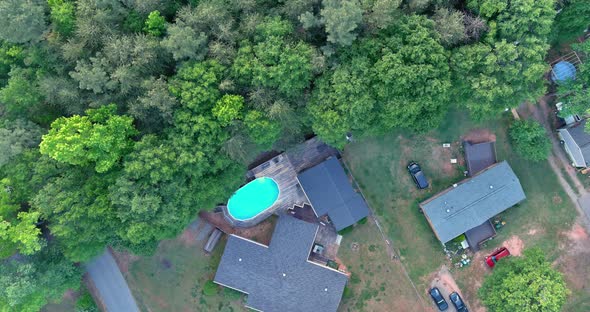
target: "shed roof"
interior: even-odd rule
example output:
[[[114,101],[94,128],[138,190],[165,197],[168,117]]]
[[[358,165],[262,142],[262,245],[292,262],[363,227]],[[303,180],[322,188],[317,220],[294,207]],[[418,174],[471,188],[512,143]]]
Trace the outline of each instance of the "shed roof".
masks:
[[[243,292],[248,294],[246,306],[261,311],[336,311],[338,307],[348,277],[341,272],[307,261],[318,229],[317,225],[305,222],[286,215],[281,215],[279,219],[269,246],[264,245],[233,235],[229,237],[214,280],[217,283]]]
[[[490,167],[450,188],[440,193],[434,197],[420,204],[440,242],[445,243],[473,228],[478,226],[494,216],[522,201],[526,198],[519,180],[507,162],[504,161]]]
[[[583,120],[580,122],[565,128],[559,129],[559,131],[562,135],[562,137],[567,145],[577,166],[586,166],[590,165],[590,134],[585,131],[586,120]]]
[[[369,210],[364,200],[359,194],[354,191],[348,177],[338,159],[334,158],[330,158],[309,169],[302,172],[298,175],[298,179],[304,190],[314,210],[318,216],[328,215],[337,230],[343,229],[368,216]]]
[[[496,163],[496,157],[495,146],[494,142],[486,142],[474,144],[465,140],[464,144],[465,156],[469,175],[473,176],[484,169]]]

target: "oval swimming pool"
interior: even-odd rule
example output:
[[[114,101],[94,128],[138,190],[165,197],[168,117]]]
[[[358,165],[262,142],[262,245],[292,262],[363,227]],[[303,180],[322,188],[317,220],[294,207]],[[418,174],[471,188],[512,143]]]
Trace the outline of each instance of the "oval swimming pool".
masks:
[[[251,219],[272,206],[276,201],[279,195],[279,188],[277,183],[272,178],[266,177],[260,177],[248,183],[236,191],[229,199],[227,207],[229,213],[234,219],[242,221]]]

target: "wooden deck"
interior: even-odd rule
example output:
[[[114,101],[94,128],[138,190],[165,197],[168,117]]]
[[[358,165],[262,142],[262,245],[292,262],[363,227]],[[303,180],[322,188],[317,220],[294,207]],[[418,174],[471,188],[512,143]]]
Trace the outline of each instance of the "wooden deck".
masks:
[[[273,214],[284,212],[296,205],[298,206],[309,205],[309,201],[304,193],[302,188],[298,182],[297,175],[301,171],[314,166],[320,163],[329,157],[339,155],[337,150],[325,144],[314,137],[299,145],[262,163],[248,171],[247,178],[252,179],[262,177],[268,177],[273,179],[278,185],[280,192],[278,199],[273,206],[251,220],[243,221],[235,220],[227,213],[227,209],[224,209],[227,221],[231,222],[234,226],[243,227],[253,226]]]

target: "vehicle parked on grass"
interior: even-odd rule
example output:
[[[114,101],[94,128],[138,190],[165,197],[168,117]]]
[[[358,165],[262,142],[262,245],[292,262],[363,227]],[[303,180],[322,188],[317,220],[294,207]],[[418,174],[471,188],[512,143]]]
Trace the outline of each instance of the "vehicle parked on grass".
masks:
[[[510,255],[510,253],[508,249],[504,247],[501,247],[495,251],[490,255],[485,257],[485,261],[487,265],[491,268],[495,267],[496,262],[502,258],[506,257]]]
[[[414,181],[414,182],[419,189],[424,189],[428,187],[429,185],[427,180],[421,169],[421,168],[418,164],[414,162],[410,162],[407,167],[408,171],[411,175]]]
[[[434,287],[430,289],[429,293],[431,297],[437,306],[440,311],[444,311],[448,309],[448,305],[446,301],[441,293],[437,287]]]
[[[452,302],[458,312],[468,312],[468,310],[465,304],[462,299],[457,292],[454,292],[449,295],[450,302],[451,301]]]

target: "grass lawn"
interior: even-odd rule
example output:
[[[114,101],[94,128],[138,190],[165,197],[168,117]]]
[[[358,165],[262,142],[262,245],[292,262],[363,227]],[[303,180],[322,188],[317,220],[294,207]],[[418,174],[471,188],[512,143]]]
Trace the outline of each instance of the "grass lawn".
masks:
[[[389,258],[385,245],[375,224],[370,221],[365,224],[355,226],[351,232],[344,235],[338,255],[352,275],[348,285],[349,290],[342,301],[339,311],[405,311],[410,307],[415,307],[416,311],[420,310],[421,305],[415,291],[404,274],[399,260],[393,260]]]
[[[508,141],[506,131],[510,117],[506,115],[502,120],[480,123],[473,122],[466,114],[453,110],[447,118],[447,122],[438,129],[422,135],[395,133],[379,137],[363,139],[348,146],[344,154],[345,159],[368,201],[377,214],[394,246],[399,252],[410,276],[425,297],[432,275],[443,263],[452,266],[445,257],[441,245],[437,240],[422,214],[418,210],[417,203],[448,187],[454,182],[463,179],[463,169],[461,162],[449,169],[450,158],[460,158],[459,137],[476,128],[488,128],[497,138],[496,148],[499,160],[507,160],[519,178],[527,196],[527,201],[506,211],[502,216],[507,223],[499,232],[497,238],[489,244],[487,249],[476,255],[473,262],[482,262],[481,257],[503,241],[516,235],[523,243],[525,247],[538,246],[544,249],[551,261],[556,261],[566,247],[562,241],[567,241],[563,233],[571,229],[577,214],[575,209],[562,189],[547,162],[529,162],[515,155]],[[471,269],[453,269],[453,274],[468,301],[476,301],[476,291],[485,272],[475,272]],[[419,162],[432,185],[429,190],[417,191],[405,167],[410,160]],[[570,302],[588,302],[590,295],[587,290],[572,292]],[[452,143],[452,147],[444,150],[441,143]],[[588,255],[581,254],[576,256],[580,261]],[[570,305],[568,311],[581,311]],[[575,286],[570,282],[570,288]]]
[[[126,279],[142,311],[248,311],[243,306],[244,295],[232,290],[216,286],[217,293],[209,295],[202,293],[206,282],[213,279],[225,245],[226,239],[224,238],[215,249],[212,255],[206,255],[202,249],[204,241],[197,241],[189,235],[183,235],[173,240],[167,240],[161,242],[155,255],[151,257],[141,257],[130,262],[128,270],[125,274]]]

